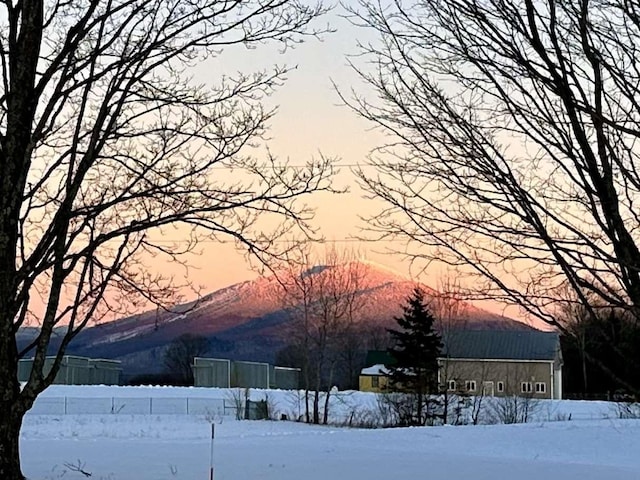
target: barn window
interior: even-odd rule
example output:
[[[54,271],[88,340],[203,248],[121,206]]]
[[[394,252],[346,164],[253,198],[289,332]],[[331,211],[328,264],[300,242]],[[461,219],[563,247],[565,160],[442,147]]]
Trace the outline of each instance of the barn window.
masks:
[[[521,385],[521,392],[524,393],[530,393],[533,391],[532,384],[531,382],[522,382]]]

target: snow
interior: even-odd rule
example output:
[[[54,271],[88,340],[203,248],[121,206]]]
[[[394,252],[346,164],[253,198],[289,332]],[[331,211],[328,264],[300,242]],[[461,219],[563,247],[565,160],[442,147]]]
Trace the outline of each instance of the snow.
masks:
[[[389,372],[385,365],[381,364],[378,364],[368,367],[362,369],[361,374],[364,375],[375,375],[388,374]]]
[[[238,297],[237,293],[230,294],[226,291],[230,289],[223,289],[215,299],[212,299],[210,294],[202,300],[197,300],[184,305],[179,306],[178,308],[188,308],[190,314],[201,310],[207,308],[213,313],[220,311],[227,307],[227,304]],[[134,322],[132,327],[122,331],[103,336],[92,342],[94,346],[126,340],[146,333],[150,333],[157,329],[156,323],[138,325],[138,322]],[[161,324],[166,325],[181,320],[186,320],[187,314],[183,312],[177,312],[174,316],[162,317]],[[127,325],[123,321],[122,325]]]
[[[139,325],[135,327],[125,331],[103,336],[103,337],[92,343],[95,345],[99,345],[107,343],[113,343],[133,338],[139,335],[152,332],[156,327],[152,324],[145,325]]]
[[[376,270],[385,272],[393,275],[404,280],[413,281],[414,279],[409,275],[399,270],[363,257],[360,257],[357,262],[364,265]]]
[[[23,469],[28,479],[79,479],[87,477],[76,471],[78,466],[98,479],[121,480],[206,480],[209,476],[211,425],[215,427],[214,463],[216,480],[247,479],[285,480],[451,478],[539,480],[543,478],[567,480],[640,479],[640,420],[616,420],[613,406],[605,402],[548,401],[539,410],[536,422],[516,425],[452,426],[370,430],[308,425],[289,421],[236,421],[233,416],[218,413],[185,415],[179,414],[98,414],[58,415],[29,413],[25,419],[21,437]],[[55,386],[45,392],[41,400],[61,398],[90,401],[103,398],[183,401],[187,399],[230,400],[230,390],[162,387],[71,387]],[[374,407],[376,396],[359,392],[342,392],[334,398],[332,409],[334,421],[356,408],[365,409]],[[280,412],[296,409],[299,398],[295,392],[269,391],[269,398]],[[572,421],[547,421],[560,416],[571,414]],[[250,394],[253,399],[262,398],[266,392],[252,390]]]

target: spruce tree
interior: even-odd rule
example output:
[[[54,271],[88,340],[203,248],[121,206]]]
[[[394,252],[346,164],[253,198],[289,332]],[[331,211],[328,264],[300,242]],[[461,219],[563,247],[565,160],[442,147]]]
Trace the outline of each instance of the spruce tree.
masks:
[[[388,351],[394,363],[388,366],[390,384],[396,389],[405,392],[415,408],[415,416],[409,423],[424,425],[428,419],[427,407],[429,395],[438,392],[437,378],[438,368],[437,360],[442,347],[441,336],[434,330],[434,323],[435,319],[425,303],[424,293],[420,288],[416,287],[403,308],[403,316],[394,318],[400,329],[388,329],[389,332],[396,345]]]

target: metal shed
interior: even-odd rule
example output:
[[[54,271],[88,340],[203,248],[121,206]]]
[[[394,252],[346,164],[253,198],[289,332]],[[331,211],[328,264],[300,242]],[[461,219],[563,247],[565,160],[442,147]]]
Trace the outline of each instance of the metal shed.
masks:
[[[301,369],[297,368],[287,367],[273,366],[270,378],[271,382],[271,388],[290,390],[297,390],[300,385],[300,381]]]
[[[270,385],[269,382],[269,363],[241,361],[234,361],[231,365],[231,387],[248,388],[257,388],[268,389]]]
[[[53,383],[55,384],[74,385],[83,385],[90,384],[90,368],[89,359],[85,357],[65,356],[62,359],[59,370],[57,373]],[[47,357],[45,360],[44,371],[45,375],[49,373],[53,365],[55,358],[53,357]]]
[[[120,382],[121,367],[120,366],[121,362],[113,360],[97,359],[91,359],[87,357],[83,357],[67,355],[62,358],[59,370],[53,382],[54,384],[73,385],[88,385],[95,384],[118,385]],[[33,365],[34,358],[24,359],[19,361],[18,372],[19,381],[24,382],[28,381]],[[49,373],[55,360],[54,356],[47,356],[45,361],[43,372],[46,376]]]
[[[212,387],[229,388],[231,385],[231,361],[227,359],[222,359],[195,357],[192,367],[194,376],[194,385],[197,387]]]
[[[299,389],[300,375],[300,369],[294,368],[274,366],[263,362],[239,361],[224,359],[197,357],[193,360],[194,385],[198,387],[243,388],[254,388],[267,389],[271,388],[286,389]]]
[[[24,382],[28,381],[32,368],[33,362],[33,358],[23,359],[19,360],[18,367],[18,378],[20,382]]]
[[[121,377],[122,370],[120,361],[104,359],[90,359],[89,362],[90,366],[89,375],[89,383],[95,385],[99,384],[106,385],[119,385]]]

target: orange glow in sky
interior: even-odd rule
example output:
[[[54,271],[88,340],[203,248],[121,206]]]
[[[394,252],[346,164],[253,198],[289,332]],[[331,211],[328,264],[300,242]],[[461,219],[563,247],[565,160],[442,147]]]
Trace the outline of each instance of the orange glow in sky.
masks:
[[[375,129],[342,104],[334,84],[347,95],[353,86],[359,93],[367,95],[356,74],[348,64],[348,55],[357,53],[356,37],[361,43],[375,39],[362,38],[367,32],[352,25],[335,12],[322,19],[336,29],[335,33],[326,34],[322,40],[312,39],[282,54],[268,47],[254,50],[233,50],[199,65],[194,74],[195,81],[215,83],[221,74],[233,74],[238,71],[247,73],[276,64],[296,66],[283,86],[271,97],[265,100],[267,107],[277,107],[278,111],[269,131],[270,138],[264,147],[278,158],[300,165],[318,154],[338,158],[343,166],[335,181],[336,186],[349,189],[348,193],[338,195],[322,193],[307,201],[316,208],[315,226],[326,240],[357,252],[367,259],[391,268],[402,274],[434,287],[446,272],[440,266],[425,272],[410,269],[409,263],[400,255],[389,253],[394,249],[402,249],[402,243],[361,243],[355,239],[363,236],[366,225],[360,218],[376,214],[382,204],[364,197],[364,193],[358,186],[350,166],[366,164],[367,153],[385,141],[384,133]],[[190,266],[187,271],[182,265],[153,265],[175,275],[178,284],[182,278],[198,287],[203,294],[258,276],[241,251],[237,251],[232,243],[221,243],[212,241],[198,245],[197,252],[185,259]],[[500,305],[482,303],[483,308],[499,313],[505,313]]]
[[[346,92],[359,81],[347,62],[347,55],[357,53],[355,36],[364,33],[333,12],[319,22],[329,22],[336,32],[325,35],[322,40],[312,39],[282,54],[269,47],[252,50],[233,50],[200,65],[195,73],[196,81],[215,81],[221,73],[232,74],[238,71],[247,72],[276,64],[296,67],[289,75],[284,85],[264,103],[269,107],[277,107],[278,113],[272,122],[266,146],[272,154],[295,165],[302,165],[312,157],[320,154],[341,159],[338,163],[344,165],[335,179],[335,186],[349,189],[349,193],[338,195],[321,193],[306,201],[317,209],[314,225],[325,239],[336,242],[408,274],[408,268],[401,259],[380,253],[391,245],[359,244],[354,238],[362,234],[361,228],[366,226],[358,217],[375,214],[376,202],[364,199],[349,165],[365,163],[368,152],[383,140],[381,131],[371,131],[371,126],[342,104],[333,86],[332,81]],[[256,275],[242,254],[235,251],[233,245],[211,242],[200,246],[201,255],[192,257],[189,279],[209,290],[220,288]],[[175,274],[184,275],[183,269]]]

